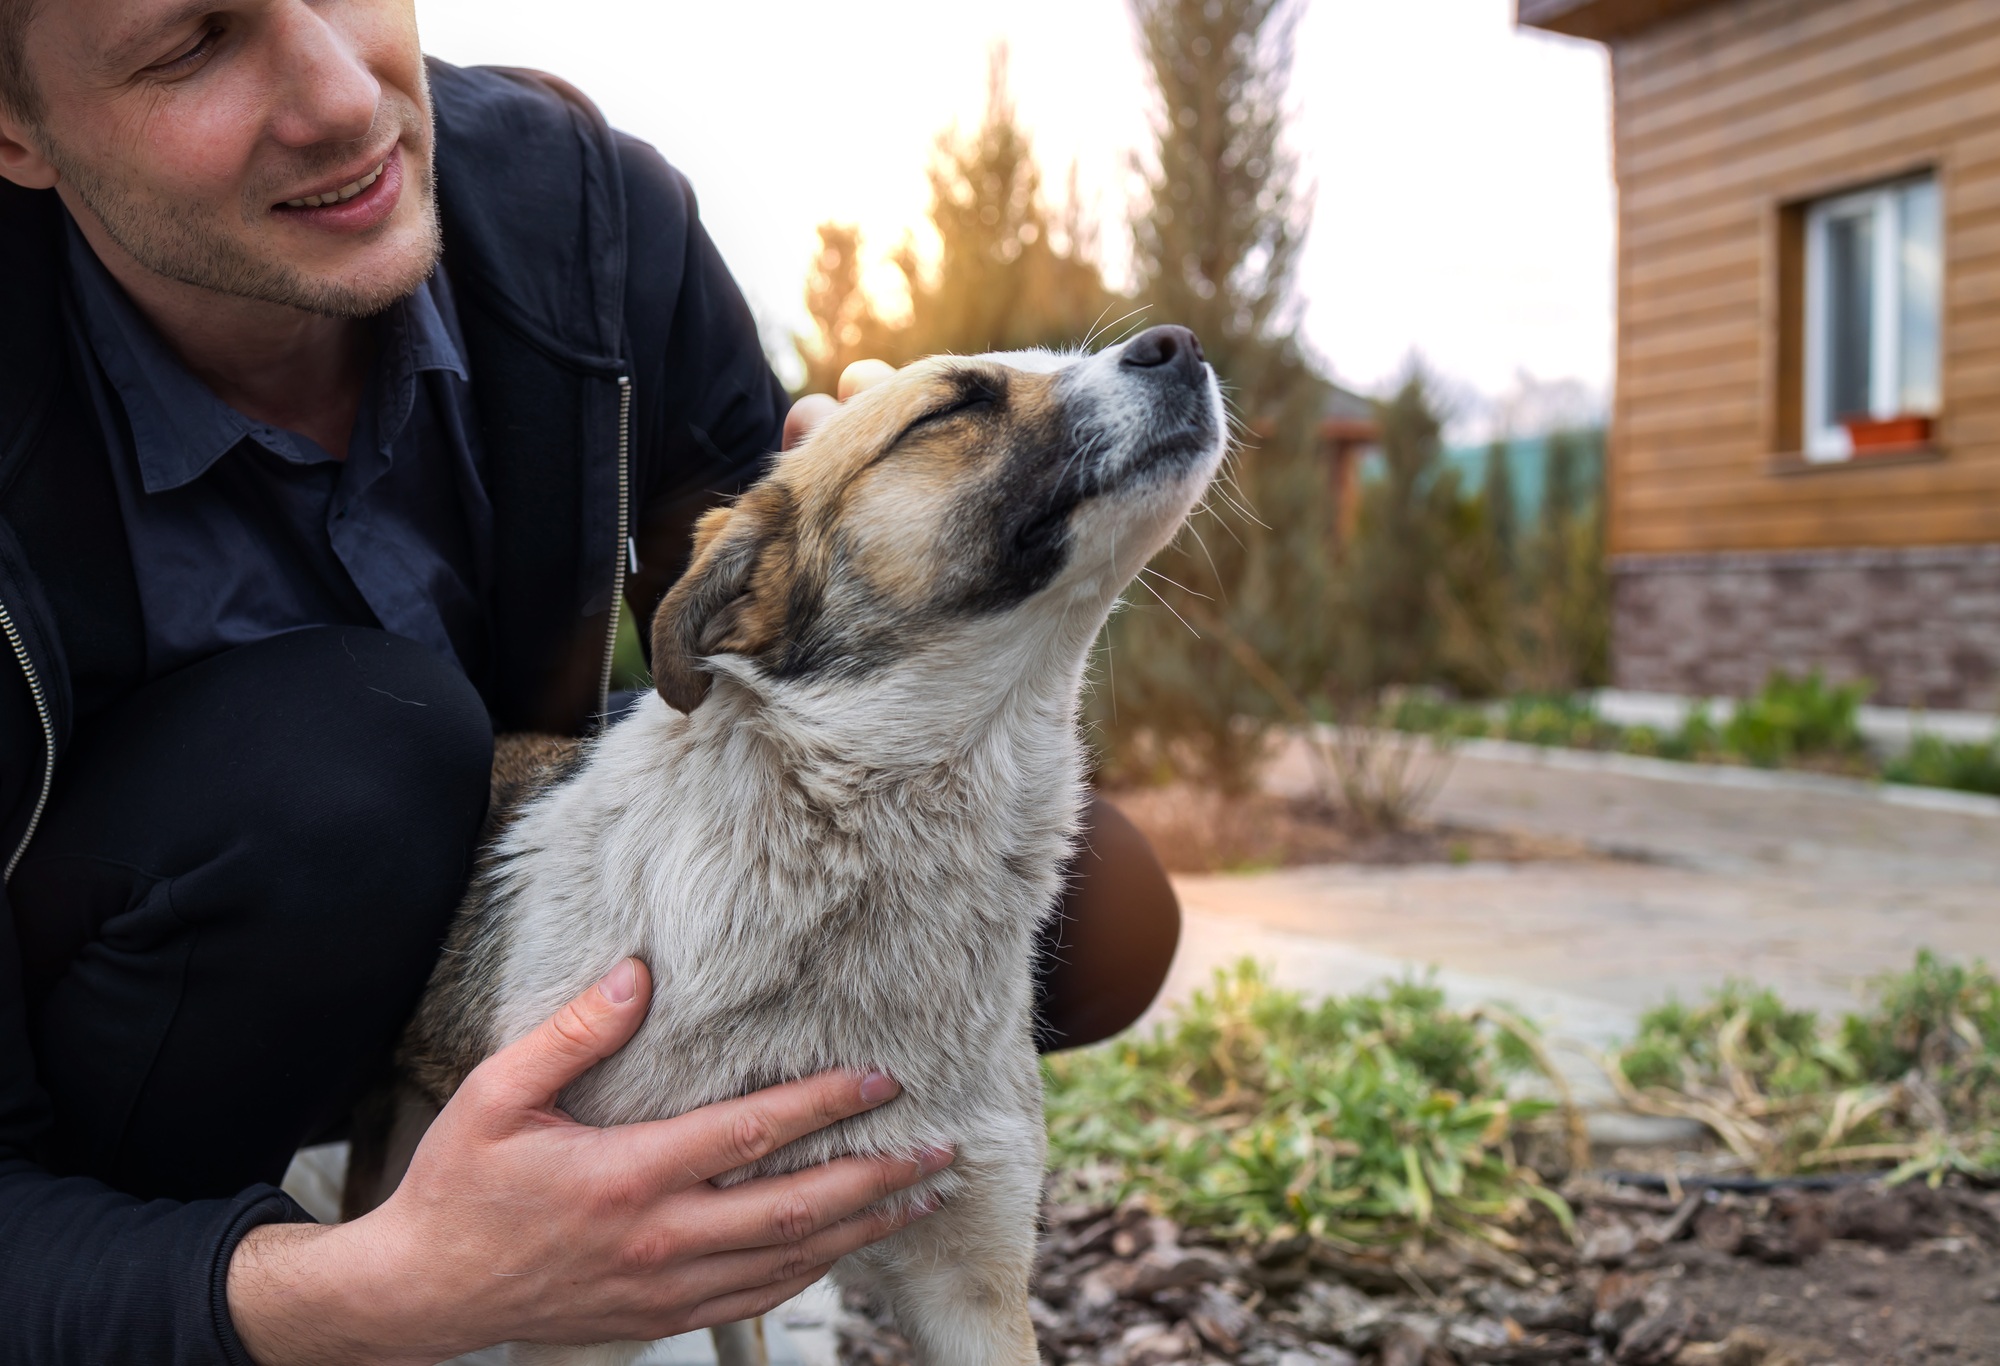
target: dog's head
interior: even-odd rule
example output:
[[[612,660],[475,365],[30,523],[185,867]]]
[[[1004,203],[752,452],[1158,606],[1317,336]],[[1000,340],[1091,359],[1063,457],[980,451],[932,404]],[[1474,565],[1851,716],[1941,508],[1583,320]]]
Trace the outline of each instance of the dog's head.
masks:
[[[731,673],[774,682],[857,679],[966,637],[1015,642],[1023,659],[1039,656],[1034,638],[1067,633],[1086,644],[1132,575],[1173,535],[1213,474],[1225,449],[1223,408],[1215,378],[1190,330],[1163,326],[1090,356],[1035,352],[935,358],[912,365],[848,402],[731,506],[710,512],[698,526],[690,569],[665,598],[652,624],[652,664],[660,695],[684,713],[700,704],[728,655]]]

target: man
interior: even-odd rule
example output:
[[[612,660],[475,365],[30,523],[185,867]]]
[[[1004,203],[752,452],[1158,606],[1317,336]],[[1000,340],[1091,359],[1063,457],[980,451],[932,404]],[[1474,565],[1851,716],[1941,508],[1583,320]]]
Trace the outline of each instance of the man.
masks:
[[[428,1362],[502,1339],[569,1341],[657,1336],[762,1312],[891,1227],[870,1205],[951,1159],[855,1160],[719,1191],[706,1178],[897,1093],[894,1078],[823,1075],[657,1124],[593,1131],[555,1108],[562,1086],[632,1036],[651,988],[634,960],[477,1071],[430,1131],[395,1196],[367,1218],[324,1229],[273,1187],[296,1147],[331,1136],[377,1075],[422,986],[468,872],[495,729],[584,733],[605,711],[611,626],[621,594],[644,619],[682,566],[692,519],[754,477],[788,422],[747,311],[676,172],[553,78],[424,64],[408,0],[0,0],[0,860],[0,1362]],[[1059,956],[1050,945],[1042,1011],[1051,1041],[1081,1042],[1123,1026],[1151,999],[1174,945],[1172,896],[1134,833],[1100,810]],[[825,399],[792,410],[792,436],[825,411]]]

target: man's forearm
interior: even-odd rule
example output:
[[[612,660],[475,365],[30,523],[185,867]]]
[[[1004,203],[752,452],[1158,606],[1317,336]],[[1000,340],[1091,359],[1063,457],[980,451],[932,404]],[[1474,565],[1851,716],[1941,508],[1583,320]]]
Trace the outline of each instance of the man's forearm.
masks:
[[[228,1306],[238,1334],[259,1366],[399,1366],[403,1363],[433,1363],[488,1344],[449,1340],[438,1332],[444,1326],[437,1315],[424,1313],[418,1300],[420,1285],[388,1263],[361,1223],[345,1225],[270,1225],[250,1231],[238,1246],[228,1272]]]
[[[240,1361],[216,1276],[220,1259],[247,1225],[302,1217],[296,1207],[268,1188],[236,1199],[179,1203],[137,1200],[89,1179],[57,1177],[22,1159],[0,1159],[0,1361],[28,1366],[65,1366],[113,1360],[135,1366],[197,1360]]]

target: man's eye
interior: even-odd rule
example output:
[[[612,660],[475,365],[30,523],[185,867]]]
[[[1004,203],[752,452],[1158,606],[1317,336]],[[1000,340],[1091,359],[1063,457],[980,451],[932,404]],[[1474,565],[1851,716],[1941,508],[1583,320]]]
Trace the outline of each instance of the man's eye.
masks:
[[[209,25],[194,42],[170,58],[144,69],[149,74],[160,76],[175,76],[190,70],[211,54],[225,31],[220,25]]]

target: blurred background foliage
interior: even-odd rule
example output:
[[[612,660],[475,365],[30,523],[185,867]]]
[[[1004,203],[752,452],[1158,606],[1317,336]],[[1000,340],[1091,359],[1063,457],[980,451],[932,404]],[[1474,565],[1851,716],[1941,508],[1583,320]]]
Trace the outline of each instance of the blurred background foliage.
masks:
[[[1299,344],[1295,267],[1315,206],[1287,140],[1288,92],[1299,0],[1129,0],[1153,92],[1153,148],[1131,168],[1143,191],[1129,223],[1130,283],[1106,282],[1098,227],[1086,219],[1073,188],[1053,197],[1008,93],[1005,50],[993,53],[986,114],[978,130],[940,134],[928,171],[936,252],[927,262],[908,240],[891,255],[908,294],[908,307],[888,310],[863,287],[863,243],[855,227],[826,222],[806,286],[814,332],[796,339],[808,391],[831,391],[846,364],[873,355],[900,364],[932,353],[1091,345],[1161,321],[1193,327],[1226,389],[1237,440],[1225,474],[1182,536],[1142,577],[1101,641],[1088,717],[1103,777],[1121,784],[1185,779],[1235,792],[1251,784],[1272,727],[1302,698],[1328,716],[1372,715],[1384,691],[1432,684],[1473,699],[1524,688],[1549,693],[1601,683],[1606,673],[1608,596],[1601,555],[1601,431],[1558,431],[1468,454],[1443,447],[1450,403],[1416,357],[1393,394],[1372,404],[1380,439],[1351,472],[1324,435],[1324,417],[1343,395]],[[1535,457],[1524,498],[1522,455]]]

